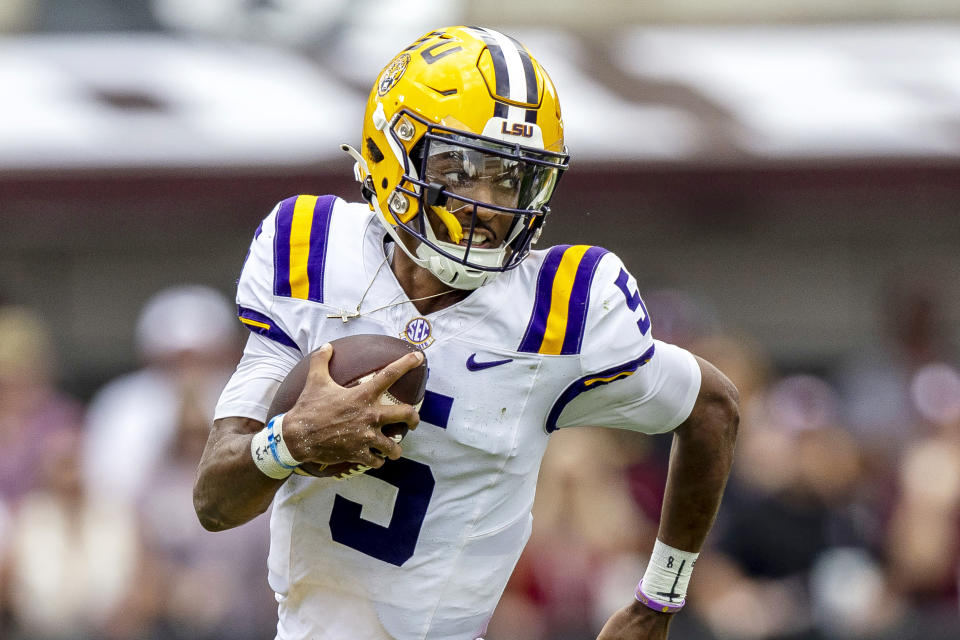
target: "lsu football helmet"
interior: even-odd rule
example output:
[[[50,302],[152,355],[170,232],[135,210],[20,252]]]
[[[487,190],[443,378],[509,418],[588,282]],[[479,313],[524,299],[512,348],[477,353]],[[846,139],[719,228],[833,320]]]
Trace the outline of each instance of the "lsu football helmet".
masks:
[[[362,194],[396,243],[416,262],[449,286],[470,291],[521,263],[541,232],[557,182],[568,165],[560,107],[552,80],[530,52],[515,39],[490,29],[458,26],[429,32],[401,51],[381,72],[370,93],[363,120],[361,153],[345,144],[342,148],[353,156]],[[401,240],[400,228],[415,238],[412,249]],[[491,232],[494,225],[503,232]]]

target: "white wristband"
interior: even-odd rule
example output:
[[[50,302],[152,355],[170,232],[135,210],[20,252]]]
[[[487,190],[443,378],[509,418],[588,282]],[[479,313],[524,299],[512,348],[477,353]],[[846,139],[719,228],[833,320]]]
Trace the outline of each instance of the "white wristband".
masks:
[[[301,462],[295,459],[290,452],[286,444],[282,431],[285,414],[278,414],[271,419],[266,426],[268,432],[268,437],[272,434],[272,442],[271,451],[276,460],[284,467],[291,468],[298,466]]]
[[[251,442],[251,453],[253,461],[259,470],[268,477],[276,479],[283,479],[287,477],[292,473],[292,469],[284,467],[272,454],[269,444],[269,430],[266,427],[255,434]]]
[[[683,606],[686,596],[687,589],[694,566],[699,554],[680,550],[665,544],[657,539],[644,575],[639,587],[640,591],[652,601],[679,608]]]
[[[291,455],[282,435],[282,426],[284,414],[279,414],[270,420],[264,428],[254,436],[251,442],[251,454],[254,462],[260,471],[269,477],[276,479],[283,479],[289,476],[300,463]]]

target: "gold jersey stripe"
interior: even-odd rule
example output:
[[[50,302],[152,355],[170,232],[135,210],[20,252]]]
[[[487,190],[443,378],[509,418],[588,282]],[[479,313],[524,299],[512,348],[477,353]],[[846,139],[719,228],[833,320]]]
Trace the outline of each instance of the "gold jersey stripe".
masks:
[[[634,371],[624,371],[608,377],[600,377],[596,378],[588,379],[583,382],[584,386],[587,387],[597,383],[607,383],[616,380],[616,379],[633,375]]]
[[[269,324],[257,321],[247,318],[241,316],[239,319],[243,324],[260,328],[269,330],[272,327]]]
[[[301,299],[309,299],[310,285],[308,266],[311,245],[310,240],[314,211],[319,196],[302,195],[297,197],[292,218],[290,236],[290,254],[289,272],[291,297]]]
[[[562,352],[563,345],[566,334],[570,300],[575,279],[580,262],[591,245],[575,245],[570,247],[565,251],[557,270],[553,284],[550,307],[543,341],[539,353],[543,354],[558,355]]]

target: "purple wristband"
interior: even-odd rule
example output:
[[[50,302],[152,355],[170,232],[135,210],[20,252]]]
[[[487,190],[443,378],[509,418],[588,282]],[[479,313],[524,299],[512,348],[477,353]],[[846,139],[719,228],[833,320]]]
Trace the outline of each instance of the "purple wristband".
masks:
[[[681,610],[685,604],[686,599],[681,600],[679,604],[668,604],[654,600],[642,592],[643,579],[638,584],[635,590],[635,596],[637,600],[646,606],[656,611],[663,613],[675,613]]]

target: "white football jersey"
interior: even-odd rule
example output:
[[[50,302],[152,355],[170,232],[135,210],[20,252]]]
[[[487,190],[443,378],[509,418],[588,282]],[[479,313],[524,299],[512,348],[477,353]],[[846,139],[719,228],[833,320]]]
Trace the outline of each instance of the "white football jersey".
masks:
[[[558,428],[593,424],[656,433],[672,430],[689,415],[699,390],[700,370],[691,353],[651,338],[650,321],[633,279],[615,255],[599,247],[566,245],[533,252],[523,263],[449,308],[423,316],[408,299],[390,269],[384,230],[365,204],[350,204],[333,197],[299,196],[281,202],[260,225],[242,271],[237,296],[240,319],[254,333],[238,369],[220,398],[216,417],[239,416],[263,420],[278,384],[299,358],[331,340],[351,334],[374,333],[400,337],[424,349],[430,371],[419,427],[403,440],[403,458],[344,481],[291,475],[274,497],[268,577],[279,602],[278,638],[283,640],[355,638],[408,640],[429,638],[473,640],[482,634],[531,531],[531,511],[539,467],[550,433]],[[360,315],[343,322],[359,306]]]

